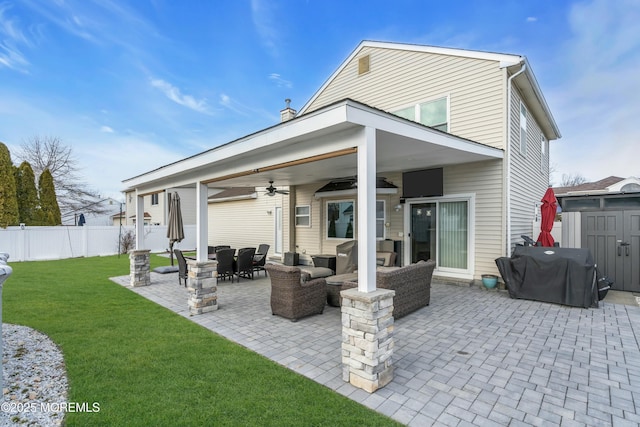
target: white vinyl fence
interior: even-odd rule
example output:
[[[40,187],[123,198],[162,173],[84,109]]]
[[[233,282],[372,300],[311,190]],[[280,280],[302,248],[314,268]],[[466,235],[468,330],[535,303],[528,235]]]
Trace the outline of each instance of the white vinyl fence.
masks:
[[[79,226],[58,226],[54,227],[9,227],[5,229],[0,228],[0,251],[9,253],[11,261],[51,260],[78,257],[84,257],[114,255],[118,253],[119,242],[120,236],[129,231],[136,233],[133,226]],[[152,252],[162,252],[169,249],[169,242],[166,236],[167,232],[167,226],[144,226],[144,246],[140,249],[148,249]],[[188,249],[194,249],[196,245],[196,225],[184,225],[185,238],[181,242],[175,244],[173,248]]]

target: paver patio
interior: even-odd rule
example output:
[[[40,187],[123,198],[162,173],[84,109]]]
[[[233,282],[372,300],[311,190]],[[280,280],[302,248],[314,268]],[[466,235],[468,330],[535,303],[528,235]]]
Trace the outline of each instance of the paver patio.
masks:
[[[433,283],[430,305],[395,322],[394,379],[390,384],[371,395],[342,381],[341,350],[341,314],[339,308],[327,306],[324,313],[294,322],[271,315],[269,300],[270,279],[243,280],[239,283],[222,282],[218,284],[219,310],[201,315],[190,315],[187,306],[188,291],[178,284],[177,273],[161,275],[151,272],[151,286],[129,288],[129,276],[113,278],[115,282],[223,336],[377,411],[410,426],[444,425],[448,426],[485,425],[640,426],[640,307],[601,301],[599,309],[584,309],[509,298],[508,293]]]

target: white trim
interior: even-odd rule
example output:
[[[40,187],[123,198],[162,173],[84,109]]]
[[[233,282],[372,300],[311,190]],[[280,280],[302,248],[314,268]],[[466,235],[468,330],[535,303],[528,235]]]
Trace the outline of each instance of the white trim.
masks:
[[[475,273],[475,193],[461,193],[459,194],[453,194],[436,197],[406,199],[404,213],[404,239],[403,243],[404,249],[404,264],[407,265],[411,263],[411,209],[411,204],[431,203],[435,203],[438,217],[435,221],[439,221],[439,202],[445,202],[466,201],[468,204],[468,213],[467,219],[468,223],[467,260],[467,270],[457,269],[445,268],[439,267],[439,227],[436,225],[436,260],[437,264],[433,274],[456,278],[473,280]]]
[[[235,196],[220,198],[210,198],[208,199],[208,203],[216,203],[233,201],[246,200],[253,199],[257,199],[258,196],[256,192],[251,194],[243,195],[239,196]]]
[[[274,256],[282,256],[284,251],[283,220],[283,215],[284,211],[282,206],[274,206]]]
[[[307,228],[311,228],[312,224],[312,220],[311,218],[312,212],[311,205],[309,204],[302,204],[300,205],[295,205],[294,208],[294,226],[296,227]],[[306,225],[300,225],[297,221],[299,217],[302,218],[308,218],[308,224]],[[307,208],[308,211],[306,215],[298,214],[298,208],[303,208],[303,207]]]

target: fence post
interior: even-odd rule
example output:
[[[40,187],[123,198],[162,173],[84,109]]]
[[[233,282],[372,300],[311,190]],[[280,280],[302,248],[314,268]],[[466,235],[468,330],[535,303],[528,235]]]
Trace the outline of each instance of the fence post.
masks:
[[[2,326],[2,291],[3,285],[6,279],[10,276],[12,272],[12,268],[7,264],[7,260],[9,257],[9,253],[0,252],[0,357],[3,353]],[[4,381],[3,376],[3,369],[1,359],[0,362],[0,390],[3,390]],[[0,399],[0,400],[4,400],[4,393]]]

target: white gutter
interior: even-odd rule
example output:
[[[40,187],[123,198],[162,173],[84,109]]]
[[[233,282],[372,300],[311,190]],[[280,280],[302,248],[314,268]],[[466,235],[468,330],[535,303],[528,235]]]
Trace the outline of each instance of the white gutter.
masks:
[[[512,110],[511,106],[512,94],[512,80],[526,70],[526,61],[521,61],[522,67],[519,71],[508,78],[508,109],[507,132],[507,142],[505,146],[505,160],[507,165],[506,178],[506,196],[507,220],[505,256],[510,257],[511,235],[511,161],[510,157],[511,147],[511,128]]]

